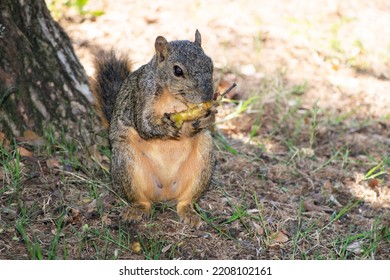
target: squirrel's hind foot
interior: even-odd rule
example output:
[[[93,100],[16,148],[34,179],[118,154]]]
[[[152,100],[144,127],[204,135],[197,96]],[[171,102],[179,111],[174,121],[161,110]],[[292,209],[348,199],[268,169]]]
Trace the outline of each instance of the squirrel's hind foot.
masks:
[[[138,222],[142,220],[143,219],[148,219],[150,215],[150,205],[149,207],[145,205],[137,203],[134,203],[124,208],[121,215],[123,220],[127,222]]]
[[[180,218],[184,223],[189,225],[194,228],[199,229],[204,226],[202,220],[196,212],[191,205],[187,204],[187,205],[180,207],[178,207],[177,212]]]

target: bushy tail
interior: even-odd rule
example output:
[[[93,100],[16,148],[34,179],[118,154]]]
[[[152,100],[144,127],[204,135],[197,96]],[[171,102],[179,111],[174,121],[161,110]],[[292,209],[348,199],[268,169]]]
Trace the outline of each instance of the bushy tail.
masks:
[[[103,124],[107,129],[110,123],[111,117],[113,111],[116,98],[122,83],[131,71],[131,64],[129,59],[125,56],[117,56],[114,51],[110,51],[100,51],[95,59],[95,73],[94,77],[91,81],[91,88],[93,92],[96,108]]]

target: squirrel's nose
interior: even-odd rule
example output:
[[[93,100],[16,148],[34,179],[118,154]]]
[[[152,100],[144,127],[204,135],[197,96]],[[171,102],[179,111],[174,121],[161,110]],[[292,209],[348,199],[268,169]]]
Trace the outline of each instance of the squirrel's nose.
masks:
[[[213,99],[214,93],[212,85],[204,85],[206,86],[202,87],[202,93],[201,98],[203,102],[207,102],[212,100]]]

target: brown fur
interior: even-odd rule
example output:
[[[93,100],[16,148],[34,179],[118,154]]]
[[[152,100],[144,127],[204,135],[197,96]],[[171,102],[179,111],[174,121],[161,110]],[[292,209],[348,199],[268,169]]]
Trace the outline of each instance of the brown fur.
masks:
[[[103,126],[107,129],[109,128],[109,124],[103,113],[102,109],[102,105],[101,98],[99,98],[99,96],[94,88],[95,88],[94,84],[91,84],[92,91],[94,98],[94,103],[96,110],[97,113],[100,119]]]
[[[128,76],[131,71],[131,63],[130,59],[123,55],[118,58],[113,51],[106,52],[104,51],[100,51],[94,63],[96,74],[94,78],[90,80],[90,84],[94,98],[95,107],[103,125],[105,128],[109,128],[110,121],[117,94],[118,93],[123,80]]]

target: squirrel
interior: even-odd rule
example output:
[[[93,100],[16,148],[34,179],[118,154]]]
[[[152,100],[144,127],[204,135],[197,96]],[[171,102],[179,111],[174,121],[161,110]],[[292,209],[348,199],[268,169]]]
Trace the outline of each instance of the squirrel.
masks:
[[[213,78],[213,62],[204,52],[201,46],[201,33],[196,29],[194,42],[186,40],[167,41],[164,37],[158,36],[155,41],[155,54],[150,62],[131,72],[130,59],[125,56],[119,56],[113,51],[103,51],[95,60],[95,75],[91,82],[91,86],[95,99],[95,105],[103,125],[109,129],[109,138],[112,152],[111,167],[110,171],[114,187],[122,191],[130,203],[122,213],[122,218],[128,222],[138,221],[149,216],[153,202],[173,200],[177,202],[177,212],[180,219],[191,226],[198,228],[203,224],[195,210],[193,204],[210,184],[215,166],[212,138],[209,128],[215,121],[216,108],[210,108],[194,120],[186,122],[178,128],[170,118],[171,114],[187,109],[189,104],[198,104],[212,100],[214,95]]]

